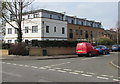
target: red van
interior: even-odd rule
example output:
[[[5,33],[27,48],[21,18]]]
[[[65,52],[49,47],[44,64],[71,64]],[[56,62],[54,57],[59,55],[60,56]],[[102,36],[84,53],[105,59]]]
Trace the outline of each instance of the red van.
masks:
[[[92,43],[81,42],[83,43],[78,43],[76,47],[76,53],[78,56],[83,55],[91,56],[96,55],[98,55],[98,50],[94,49],[93,48],[91,44]]]

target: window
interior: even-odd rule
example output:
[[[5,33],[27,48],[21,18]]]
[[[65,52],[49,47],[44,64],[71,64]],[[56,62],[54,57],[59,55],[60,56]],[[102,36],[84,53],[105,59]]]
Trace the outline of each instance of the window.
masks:
[[[12,34],[12,28],[8,28],[8,34]]]
[[[8,43],[12,43],[12,40],[8,40]]]
[[[39,17],[39,13],[36,13],[32,16],[35,18]]]
[[[19,41],[15,40],[15,44],[16,43]]]
[[[93,37],[93,32],[91,30],[91,40]]]
[[[25,27],[25,33],[28,33],[29,31],[28,27]]]
[[[78,35],[78,30],[76,30],[76,35]]]
[[[83,35],[83,30],[80,30],[80,35]]]
[[[49,33],[49,26],[46,26],[46,33]]]
[[[70,29],[70,33],[74,32],[72,30],[72,29]]]
[[[50,19],[52,19],[52,15],[50,15]]]
[[[28,15],[28,20],[30,17],[30,15]]]
[[[15,34],[17,34],[17,29],[15,29]]]
[[[32,33],[37,33],[38,31],[38,26],[32,26]]]
[[[84,24],[84,22],[81,22],[82,27]]]
[[[62,34],[65,34],[65,28],[63,26],[62,30]]]
[[[54,27],[54,32],[56,32],[56,27]]]
[[[71,20],[71,23],[74,24],[74,20]]]
[[[60,20],[60,16],[58,16],[59,21]]]
[[[86,31],[85,38],[88,39],[88,31]]]

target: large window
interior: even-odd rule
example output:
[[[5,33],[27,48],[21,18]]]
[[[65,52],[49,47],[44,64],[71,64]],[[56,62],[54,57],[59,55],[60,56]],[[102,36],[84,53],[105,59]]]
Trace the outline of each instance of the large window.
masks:
[[[46,26],[46,33],[49,33],[49,26]]]
[[[8,43],[12,43],[12,40],[8,40]]]
[[[88,35],[88,31],[86,31],[85,37],[87,40],[89,36]]]
[[[15,34],[17,34],[17,29],[15,29]]]
[[[56,27],[54,27],[54,32],[56,32]]]
[[[39,17],[39,13],[36,13],[33,15],[34,17],[35,18]]]
[[[83,30],[80,30],[80,35],[83,35]]]
[[[25,27],[25,33],[28,33],[29,31],[28,27]]]
[[[65,28],[63,26],[62,30],[62,34],[65,34]]]
[[[50,15],[50,19],[52,19],[52,15]]]
[[[93,32],[91,30],[91,40],[93,37]]]
[[[38,33],[38,26],[32,26],[32,33]]]
[[[12,28],[8,28],[8,34],[12,34]]]
[[[78,30],[76,30],[76,35],[78,35]]]

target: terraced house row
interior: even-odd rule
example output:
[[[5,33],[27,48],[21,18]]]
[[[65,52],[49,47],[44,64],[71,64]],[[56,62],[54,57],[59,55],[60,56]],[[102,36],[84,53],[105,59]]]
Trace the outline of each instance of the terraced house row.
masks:
[[[69,16],[64,13],[60,13],[52,11],[42,9],[38,9],[40,10],[37,10],[26,12],[23,14],[22,29],[23,37],[23,41],[40,40],[67,40],[71,41],[80,40],[86,40],[95,41],[98,37],[106,35],[106,33],[102,26],[101,22],[92,21],[88,20],[85,18],[78,18],[75,16]],[[4,38],[5,43],[13,43],[17,42],[17,31],[8,24],[6,22],[6,34]],[[14,23],[14,18],[11,14],[10,19],[11,23],[14,25],[16,25],[15,21]]]

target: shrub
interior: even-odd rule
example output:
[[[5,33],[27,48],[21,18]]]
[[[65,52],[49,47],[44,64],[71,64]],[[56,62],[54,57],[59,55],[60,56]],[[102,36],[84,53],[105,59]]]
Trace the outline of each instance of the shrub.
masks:
[[[76,47],[76,44],[79,42],[84,42],[82,41],[52,41],[48,40],[44,41],[32,40],[31,43],[32,48],[33,47],[37,47],[35,46],[40,47]]]
[[[10,49],[11,44],[7,43],[2,43],[2,49]]]
[[[10,46],[9,53],[15,55],[28,55],[28,47],[27,49],[28,45],[24,43],[15,43],[17,44],[13,44]]]

